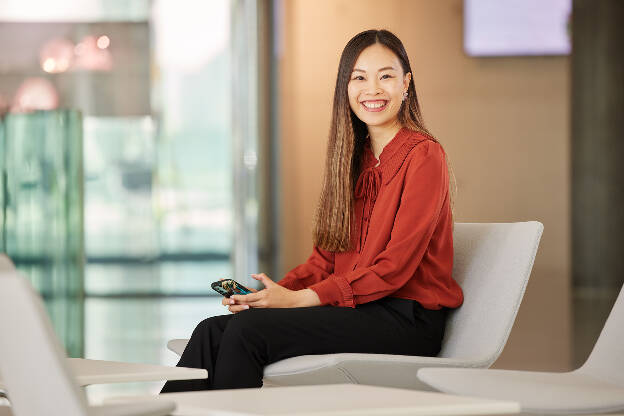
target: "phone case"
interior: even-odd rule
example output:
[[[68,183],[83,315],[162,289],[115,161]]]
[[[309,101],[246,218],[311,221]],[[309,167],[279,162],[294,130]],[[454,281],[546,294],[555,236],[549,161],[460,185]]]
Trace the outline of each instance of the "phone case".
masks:
[[[232,279],[226,279],[218,281],[212,283],[211,286],[213,289],[223,296],[227,298],[234,294],[241,295],[252,293],[251,291],[237,282]]]

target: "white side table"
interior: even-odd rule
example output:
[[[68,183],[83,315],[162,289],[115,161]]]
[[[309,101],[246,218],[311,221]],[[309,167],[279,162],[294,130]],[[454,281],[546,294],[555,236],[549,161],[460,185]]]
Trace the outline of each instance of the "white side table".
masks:
[[[176,367],[108,361],[74,358],[68,358],[68,363],[79,385],[83,386],[97,384],[152,381],[171,380],[204,379],[208,377],[208,372],[204,369],[200,369]]]

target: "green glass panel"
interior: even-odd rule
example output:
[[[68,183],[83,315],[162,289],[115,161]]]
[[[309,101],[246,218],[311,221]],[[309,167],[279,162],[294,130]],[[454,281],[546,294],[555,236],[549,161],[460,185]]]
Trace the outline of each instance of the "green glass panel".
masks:
[[[6,208],[5,204],[6,200],[5,196],[6,182],[5,157],[6,155],[5,149],[4,126],[4,117],[0,115],[0,252],[6,252],[6,243],[5,222],[5,212]]]
[[[69,110],[57,110],[18,114],[10,114],[5,117],[2,145],[5,181],[2,188],[3,208],[3,225],[2,229],[3,249],[14,261],[18,269],[24,273],[44,298],[56,332],[71,356],[81,356],[83,351],[83,285],[84,263],[83,210],[82,120],[81,112]]]

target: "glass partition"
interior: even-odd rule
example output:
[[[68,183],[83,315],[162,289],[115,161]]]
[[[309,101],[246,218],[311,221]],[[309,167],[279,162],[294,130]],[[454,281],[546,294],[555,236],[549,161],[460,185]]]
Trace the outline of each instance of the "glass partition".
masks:
[[[8,114],[4,120],[3,127],[2,151],[4,184],[1,193],[3,197],[2,250],[10,256],[17,266],[43,296],[57,334],[72,355],[81,355],[83,350],[83,312],[82,305],[84,260],[83,215],[82,117],[78,111],[54,110],[22,114]]]
[[[271,117],[270,84],[272,1],[257,0],[217,0],[205,1],[171,0],[137,1],[103,0],[83,1],[0,0],[0,50],[4,51],[0,67],[0,114],[6,102],[13,124],[25,117],[42,117],[40,112],[33,113],[22,91],[34,91],[50,109],[75,108],[82,112],[84,180],[79,188],[84,199],[84,264],[72,282],[77,307],[82,308],[84,288],[84,333],[79,311],[52,316],[60,335],[72,324],[71,339],[63,335],[71,356],[134,362],[175,364],[176,357],[164,347],[168,338],[189,336],[196,323],[209,316],[226,312],[209,283],[222,277],[232,277],[251,287],[259,286],[248,274],[263,271],[272,275],[275,254],[273,189],[269,174],[273,154],[269,123]],[[58,281],[34,270],[37,263],[13,251],[16,260],[44,293]],[[37,167],[43,186],[49,185],[57,173],[45,163]],[[36,165],[13,162],[4,170],[11,175]],[[45,221],[33,198],[31,228]],[[32,132],[30,144],[48,134],[43,128]],[[11,205],[10,195],[0,194],[0,205]],[[73,347],[84,335],[85,349]],[[73,157],[78,148],[59,150]],[[35,191],[26,183],[21,192]],[[115,386],[101,386],[107,392]],[[1,237],[11,243],[8,233]],[[9,214],[1,221],[12,221]]]

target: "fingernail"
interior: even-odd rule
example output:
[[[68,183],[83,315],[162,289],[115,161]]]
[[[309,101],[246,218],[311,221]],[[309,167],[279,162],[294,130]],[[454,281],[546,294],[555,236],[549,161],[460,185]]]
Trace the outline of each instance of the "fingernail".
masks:
[[[235,304],[235,300],[231,299],[229,301],[230,304]]]
[[[243,308],[245,309],[249,309],[249,305],[244,305]]]

